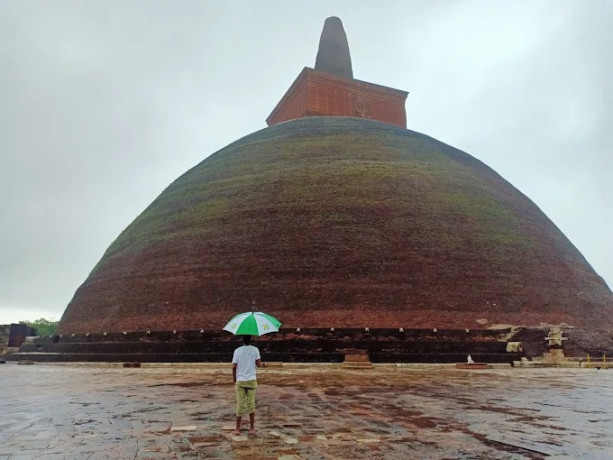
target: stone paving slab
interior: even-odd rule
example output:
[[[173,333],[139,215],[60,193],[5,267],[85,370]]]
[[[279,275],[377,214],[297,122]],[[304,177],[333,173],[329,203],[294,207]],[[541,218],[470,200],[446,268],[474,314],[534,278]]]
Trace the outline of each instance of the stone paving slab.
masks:
[[[531,369],[499,368],[477,371],[456,369],[446,366],[395,367],[381,366],[365,370],[352,370],[331,366],[300,366],[265,368],[259,372],[257,402],[256,435],[232,435],[234,395],[229,366],[125,368],[4,364],[0,369],[0,459],[279,459],[283,460],[449,458],[525,459],[560,458],[613,459],[613,398],[613,370],[588,369]]]

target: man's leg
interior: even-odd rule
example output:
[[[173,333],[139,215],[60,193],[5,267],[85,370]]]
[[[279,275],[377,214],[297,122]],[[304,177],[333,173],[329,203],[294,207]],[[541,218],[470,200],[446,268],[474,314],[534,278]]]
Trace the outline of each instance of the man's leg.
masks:
[[[234,432],[233,430],[233,434],[238,435],[240,434],[240,428],[241,424],[242,416],[237,416],[236,419],[236,426]]]
[[[250,424],[250,434],[255,434],[255,429],[254,425],[255,421],[255,400],[256,388],[250,388],[247,392],[246,399],[247,411],[248,409]]]
[[[251,412],[249,415],[250,425],[250,434],[255,434],[255,430],[254,426],[255,420],[255,412]]]
[[[244,389],[240,387],[237,382],[235,385],[236,399],[237,406],[236,407],[236,422],[235,429],[232,434],[239,435],[240,433],[240,429],[242,418],[241,414],[242,408],[245,402],[245,394]]]

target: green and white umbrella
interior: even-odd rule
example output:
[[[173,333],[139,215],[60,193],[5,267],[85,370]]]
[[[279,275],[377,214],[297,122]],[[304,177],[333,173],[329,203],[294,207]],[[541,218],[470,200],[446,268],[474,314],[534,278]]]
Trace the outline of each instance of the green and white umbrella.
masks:
[[[230,320],[223,329],[236,335],[245,335],[258,336],[273,332],[278,332],[281,322],[272,316],[261,312],[246,312],[237,315]]]

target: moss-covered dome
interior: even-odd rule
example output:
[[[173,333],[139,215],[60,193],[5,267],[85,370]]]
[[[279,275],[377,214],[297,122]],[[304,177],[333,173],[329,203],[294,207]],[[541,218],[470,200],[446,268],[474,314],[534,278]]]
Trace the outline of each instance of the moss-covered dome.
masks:
[[[63,333],[158,329],[219,329],[232,314],[255,307],[279,317],[287,327],[485,327],[498,323],[535,326],[543,322],[601,326],[613,319],[613,295],[575,247],[531,201],[486,165],[465,153],[422,134],[368,120],[336,117],[310,117],[282,123],[246,136],[207,158],[171,184],[112,244],[73,297],[60,322]]]

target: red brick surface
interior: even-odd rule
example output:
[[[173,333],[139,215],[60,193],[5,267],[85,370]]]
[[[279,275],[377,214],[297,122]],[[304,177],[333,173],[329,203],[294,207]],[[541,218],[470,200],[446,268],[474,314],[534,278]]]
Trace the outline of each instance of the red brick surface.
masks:
[[[488,167],[464,153],[428,137],[386,124],[356,118],[308,117],[270,127],[242,139],[206,159],[174,182],[118,237],[76,293],[60,322],[61,333],[79,332],[208,329],[221,328],[230,317],[244,310],[261,309],[278,317],[286,327],[419,328],[486,328],[499,323],[528,326],[565,322],[574,326],[604,328],[613,326],[613,294],[576,249],[536,205]]]
[[[270,115],[267,120],[269,126],[285,121],[308,116],[344,116],[371,119],[406,128],[406,117],[405,104],[407,92],[365,82],[353,79],[347,79],[334,75],[316,71],[312,69],[305,68]]]

